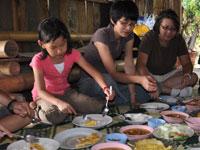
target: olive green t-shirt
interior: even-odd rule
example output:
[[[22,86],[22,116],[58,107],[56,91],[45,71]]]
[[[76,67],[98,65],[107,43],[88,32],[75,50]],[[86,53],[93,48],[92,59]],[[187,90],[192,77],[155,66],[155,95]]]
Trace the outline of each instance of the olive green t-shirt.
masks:
[[[179,34],[176,35],[175,38],[172,39],[166,47],[161,46],[159,42],[158,35],[153,31],[149,31],[143,38],[140,45],[139,50],[141,52],[143,52],[147,54],[148,55],[147,66],[148,69],[152,74],[157,75],[162,75],[167,73],[171,71],[175,68],[175,64],[177,59],[177,57],[188,54],[187,47],[185,41],[181,35]]]
[[[132,33],[127,37],[121,37],[119,42],[115,39],[113,26],[111,24],[106,27],[101,28],[96,31],[93,35],[90,42],[87,46],[81,48],[84,58],[91,64],[99,71],[102,73],[107,73],[107,71],[104,66],[104,65],[101,60],[101,58],[97,49],[95,45],[94,46],[94,42],[99,42],[103,43],[109,47],[109,50],[113,60],[117,60],[121,55],[124,50],[126,43],[131,40],[134,39],[134,34]],[[83,75],[85,75],[84,73]]]

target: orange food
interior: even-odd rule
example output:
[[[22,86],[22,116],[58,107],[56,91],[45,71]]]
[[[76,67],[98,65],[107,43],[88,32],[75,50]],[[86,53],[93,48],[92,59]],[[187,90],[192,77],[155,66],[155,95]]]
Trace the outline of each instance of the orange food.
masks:
[[[150,133],[150,131],[145,129],[135,128],[131,129],[129,129],[124,131],[125,134],[130,135],[145,135]]]
[[[170,117],[177,118],[184,119],[187,117],[179,114],[168,114],[165,116]]]

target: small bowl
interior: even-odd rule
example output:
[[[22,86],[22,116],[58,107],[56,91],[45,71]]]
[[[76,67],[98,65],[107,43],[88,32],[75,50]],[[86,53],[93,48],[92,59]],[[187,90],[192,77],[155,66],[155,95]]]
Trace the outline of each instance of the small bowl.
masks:
[[[175,105],[170,108],[174,111],[185,112],[186,112],[186,106],[179,105]]]
[[[153,119],[149,119],[148,122],[148,126],[153,127],[151,128],[156,128],[161,125],[165,124],[167,122],[165,120],[156,118],[151,118]]]
[[[107,134],[105,138],[105,141],[108,142],[118,142],[124,144],[125,144],[128,138],[126,134],[118,133],[110,133],[112,134]]]
[[[127,125],[129,126],[125,126],[121,128],[120,127],[120,132],[126,134],[128,136],[128,140],[133,141],[135,141],[147,138],[151,136],[153,132],[154,129],[146,125]],[[133,134],[135,133],[131,134],[126,133],[129,131],[130,131],[130,132],[134,130],[137,133]]]
[[[199,111],[200,109],[200,107],[197,105],[193,105],[187,104],[185,105],[187,110],[190,114],[192,112]]]
[[[183,120],[189,117],[189,115],[183,112],[173,111],[163,111],[160,113],[161,115],[164,119],[166,121],[169,123],[175,123],[173,124],[178,123],[182,123],[185,121]]]
[[[121,143],[113,142],[109,142],[107,143],[99,143],[93,146],[92,146],[91,150],[101,150],[105,149],[106,150],[107,149],[112,150],[116,149],[125,150],[132,150],[132,148],[127,145]]]
[[[185,119],[185,123],[194,130],[199,132],[200,130],[200,118],[198,117],[190,117]]]

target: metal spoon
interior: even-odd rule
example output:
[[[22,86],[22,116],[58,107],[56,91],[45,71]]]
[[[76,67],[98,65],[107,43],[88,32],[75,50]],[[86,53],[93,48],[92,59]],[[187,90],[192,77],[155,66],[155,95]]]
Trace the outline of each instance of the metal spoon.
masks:
[[[106,99],[106,104],[104,109],[102,113],[102,116],[104,116],[109,112],[108,103],[108,99]],[[112,93],[112,86],[110,86],[109,90],[110,96]]]
[[[13,138],[22,139],[29,143],[35,143],[39,141],[40,140],[36,137],[32,135],[29,135],[29,134],[25,136],[16,134],[13,134]]]

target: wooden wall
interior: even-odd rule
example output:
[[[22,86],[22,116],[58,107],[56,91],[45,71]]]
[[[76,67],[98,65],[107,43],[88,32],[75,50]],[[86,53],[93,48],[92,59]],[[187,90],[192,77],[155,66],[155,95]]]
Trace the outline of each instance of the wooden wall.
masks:
[[[43,19],[49,16],[59,17],[69,28],[71,33],[76,34],[91,34],[98,28],[104,26],[108,24],[109,20],[108,12],[110,4],[107,0],[0,0],[0,38],[2,31],[7,31],[15,33],[16,32],[31,32],[31,31],[36,33],[39,22]],[[175,10],[179,16],[182,16],[181,7],[181,0],[134,0],[138,6],[141,15],[148,14],[157,14],[164,9],[171,8]],[[30,44],[35,45],[36,38],[31,42],[24,38],[25,43],[21,42],[22,43],[20,46],[23,51],[31,51],[36,48],[29,47]],[[27,44],[29,46],[23,46]]]

